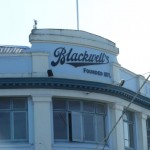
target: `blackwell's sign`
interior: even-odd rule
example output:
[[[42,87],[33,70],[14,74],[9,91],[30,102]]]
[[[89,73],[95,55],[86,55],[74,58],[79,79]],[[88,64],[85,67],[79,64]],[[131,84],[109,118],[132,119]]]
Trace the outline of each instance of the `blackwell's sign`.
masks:
[[[59,48],[55,49],[54,54],[54,58],[55,56],[56,60],[51,61],[51,65],[53,66],[57,66],[59,64],[64,65],[62,64],[67,64],[71,65],[75,67],[87,66],[91,65],[95,65],[108,64],[109,62],[109,56],[108,56],[104,53],[100,52],[99,54],[92,54],[87,52],[89,51],[80,52],[82,53],[77,52],[73,52],[73,48],[70,48],[68,52],[65,47],[57,47]]]

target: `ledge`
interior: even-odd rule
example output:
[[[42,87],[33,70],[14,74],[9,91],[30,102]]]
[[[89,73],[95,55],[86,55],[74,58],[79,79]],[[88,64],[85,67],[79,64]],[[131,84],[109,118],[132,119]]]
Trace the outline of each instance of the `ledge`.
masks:
[[[61,89],[70,90],[85,91],[97,93],[100,93],[117,97],[121,98],[128,101],[131,101],[133,97],[134,97],[136,93],[132,91],[125,88],[113,85],[102,83],[95,82],[89,81],[78,80],[59,78],[51,78],[45,77],[47,78],[0,78],[0,89]],[[139,95],[135,98],[134,103],[135,104],[150,110],[150,99],[144,96],[140,95]]]

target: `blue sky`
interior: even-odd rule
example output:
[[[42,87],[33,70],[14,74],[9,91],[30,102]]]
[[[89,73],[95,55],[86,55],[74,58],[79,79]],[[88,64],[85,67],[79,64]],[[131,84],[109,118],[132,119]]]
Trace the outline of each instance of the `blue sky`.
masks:
[[[116,45],[120,51],[118,58],[120,65],[138,74],[142,74],[150,72],[150,64],[149,60],[150,54],[150,1],[148,0],[78,0],[79,4],[79,29],[85,31],[104,37],[116,43]],[[76,0],[0,0],[0,45],[19,45],[30,46],[29,39],[28,37],[33,27],[33,21],[35,18],[38,22],[38,28],[49,28],[72,29],[77,29],[76,18]]]

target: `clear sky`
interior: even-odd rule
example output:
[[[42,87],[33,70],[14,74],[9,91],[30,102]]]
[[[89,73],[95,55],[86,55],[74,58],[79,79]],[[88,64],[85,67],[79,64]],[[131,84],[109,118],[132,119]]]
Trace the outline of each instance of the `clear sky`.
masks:
[[[79,29],[85,31],[104,37],[116,43],[116,45],[119,49],[120,53],[118,57],[119,62],[123,68],[124,67],[133,72],[138,74],[142,74],[150,72],[150,0],[78,0],[79,6]],[[76,16],[76,0],[0,0],[0,45],[17,45],[30,46],[29,39],[29,35],[33,27],[33,21],[35,18],[38,22],[38,28],[49,28],[72,29],[77,29]]]

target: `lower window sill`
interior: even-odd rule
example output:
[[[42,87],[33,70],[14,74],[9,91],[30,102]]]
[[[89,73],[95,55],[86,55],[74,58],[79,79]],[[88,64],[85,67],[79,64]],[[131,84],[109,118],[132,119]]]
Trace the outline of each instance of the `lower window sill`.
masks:
[[[86,149],[84,150],[93,149],[97,149],[95,148],[102,149],[103,147],[103,145],[99,144],[90,143],[86,143],[72,142],[68,143],[64,142],[56,142],[53,144],[53,148],[54,150],[57,149],[55,150],[64,149],[70,148],[68,149],[80,149],[78,150],[83,149],[81,150]],[[107,146],[106,145],[105,150],[109,150],[109,147]]]
[[[35,145],[23,142],[0,142],[0,149],[3,148],[23,148],[32,147]]]

